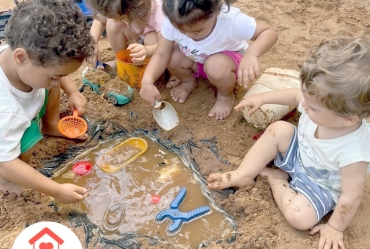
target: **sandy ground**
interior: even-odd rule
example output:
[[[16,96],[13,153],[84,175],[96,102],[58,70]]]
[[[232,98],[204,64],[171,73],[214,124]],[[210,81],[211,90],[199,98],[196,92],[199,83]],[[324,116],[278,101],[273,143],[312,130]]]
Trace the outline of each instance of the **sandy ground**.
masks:
[[[297,69],[300,63],[304,60],[309,48],[318,44],[324,37],[369,35],[370,15],[370,1],[346,0],[313,0],[309,1],[295,0],[240,0],[236,5],[246,13],[275,27],[279,33],[279,40],[271,51],[260,59],[260,71],[270,67]],[[213,87],[203,81],[184,104],[172,103],[168,92],[161,87],[164,99],[171,102],[179,114],[181,124],[171,132],[160,131],[160,137],[170,139],[176,144],[180,145],[191,139],[200,147],[193,150],[193,155],[203,174],[206,178],[210,173],[228,171],[237,167],[245,154],[255,141],[251,137],[260,131],[248,125],[240,114],[234,111],[227,120],[218,121],[206,117],[215,100]],[[290,227],[280,213],[271,195],[268,184],[265,180],[258,178],[255,187],[250,190],[240,189],[228,197],[215,195],[217,203],[236,219],[238,227],[236,241],[231,244],[224,243],[210,245],[209,248],[274,248],[278,249],[291,248],[317,248],[319,235],[309,236],[307,231],[299,231]],[[27,189],[19,195],[0,191],[0,248],[11,248],[16,236],[28,225],[40,221],[55,221],[69,226],[66,212],[57,212],[49,206],[50,200],[47,196]],[[140,128],[148,130],[158,128],[147,105],[142,101],[136,91],[133,99],[129,104],[116,108],[90,91],[84,91],[88,102],[86,116],[97,122],[105,120],[118,123],[130,131]],[[345,248],[360,249],[370,248],[370,178],[369,174],[362,203],[356,216],[344,234]],[[45,138],[28,163],[38,169],[53,156],[63,152],[68,146],[77,144],[76,142],[58,138]],[[216,137],[218,149],[222,158],[232,163],[228,165],[223,163],[199,140],[212,138]],[[112,53],[107,42],[103,40],[100,45],[106,59],[112,58]],[[81,84],[81,69],[71,76],[77,85]],[[73,228],[84,246],[84,234],[82,228]],[[11,0],[0,0],[0,8],[7,8],[13,5]],[[238,103],[246,90],[236,88],[236,103]],[[61,113],[67,109],[65,96],[61,104]],[[113,130],[107,128],[103,136],[108,136]],[[134,112],[138,118],[133,120],[129,112]],[[93,248],[104,248],[99,243]],[[294,123],[297,117],[289,119]],[[83,146],[83,142],[77,145]]]

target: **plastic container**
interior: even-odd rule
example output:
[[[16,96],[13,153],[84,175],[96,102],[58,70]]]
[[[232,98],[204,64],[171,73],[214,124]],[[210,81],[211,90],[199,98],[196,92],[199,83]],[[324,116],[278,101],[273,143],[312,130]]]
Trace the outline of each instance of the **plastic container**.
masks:
[[[126,49],[117,52],[116,55],[117,70],[117,74],[121,79],[132,87],[138,89],[142,88],[141,87],[141,81],[147,65],[148,64],[150,59],[148,58],[145,59],[143,64],[139,65],[133,64],[133,63],[130,56],[130,51]]]
[[[112,149],[110,150],[97,160],[97,164],[99,168],[103,171],[107,173],[114,173],[120,170],[127,165],[135,160],[147,150],[148,144],[144,139],[140,138],[129,138]]]
[[[290,88],[300,88],[300,83],[299,72],[295,70],[288,69],[272,68],[267,68],[264,72],[260,77],[244,96],[243,98],[251,95],[265,92],[278,90]],[[259,129],[264,130],[272,123],[283,118],[287,114],[293,110],[296,106],[289,106],[273,104],[265,104],[258,109],[250,116],[248,116],[249,106],[245,107],[242,113],[243,117],[247,120],[248,123],[254,126]]]
[[[153,116],[157,123],[160,127],[167,131],[171,130],[176,127],[179,123],[179,118],[176,111],[175,110],[171,104],[165,101],[161,101],[161,102],[156,101],[156,103],[154,107],[153,108]]]

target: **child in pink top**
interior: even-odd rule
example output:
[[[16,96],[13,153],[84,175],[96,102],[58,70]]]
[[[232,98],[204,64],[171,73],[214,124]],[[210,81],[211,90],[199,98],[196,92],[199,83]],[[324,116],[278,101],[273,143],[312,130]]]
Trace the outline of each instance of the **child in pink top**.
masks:
[[[147,57],[151,57],[155,51],[160,34],[161,27],[164,16],[162,10],[162,0],[143,1],[129,0],[117,0],[107,1],[87,0],[91,7],[98,13],[94,20],[90,31],[95,41],[95,54],[90,61],[94,66],[100,59],[100,52],[98,46],[98,42],[104,27],[106,27],[108,38],[112,48],[115,53],[123,49],[128,49],[131,53],[132,61],[139,64],[143,62]],[[114,68],[116,68],[115,60],[107,63]]]

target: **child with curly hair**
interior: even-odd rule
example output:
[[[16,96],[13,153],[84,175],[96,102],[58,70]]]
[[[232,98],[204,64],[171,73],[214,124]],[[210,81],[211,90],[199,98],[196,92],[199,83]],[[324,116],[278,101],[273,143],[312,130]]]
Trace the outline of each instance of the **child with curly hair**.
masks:
[[[130,50],[130,55],[134,63],[140,64],[147,58],[152,56],[159,40],[162,23],[164,16],[162,10],[162,0],[86,0],[92,8],[97,13],[91,27],[91,33],[95,41],[95,54],[92,59],[90,57],[90,62],[94,65],[101,60],[98,44],[102,32],[106,27],[107,35],[112,49],[116,54],[119,50],[126,49]],[[116,62],[114,60],[106,63],[113,68],[116,69]]]
[[[202,76],[217,88],[217,95],[216,102],[207,116],[219,119],[223,119],[229,116],[233,106],[234,100],[233,90],[237,79],[241,86],[247,87],[249,81],[253,81],[259,75],[258,58],[271,49],[277,39],[277,32],[264,22],[258,21],[242,12],[238,9],[230,6],[231,0],[225,0],[226,5],[220,0],[163,0],[163,11],[167,17],[164,22],[161,30],[162,38],[159,42],[158,47],[148,65],[143,77],[140,95],[149,105],[154,106],[155,99],[159,100],[161,96],[154,83],[167,67],[171,74],[177,77],[179,81],[169,81],[166,88],[172,88],[171,93],[172,99],[180,103],[184,103],[190,94],[197,86],[197,77]],[[247,41],[252,39],[253,43],[249,46]]]
[[[57,127],[60,118],[59,113],[60,87],[66,92],[71,110],[76,110],[82,115],[85,111],[86,99],[78,90],[76,85],[67,75],[77,70],[85,59],[93,54],[93,41],[86,24],[85,18],[78,7],[71,0],[33,0],[19,3],[14,9],[5,31],[5,40],[8,45],[0,46],[0,178],[3,190],[7,187],[23,186],[46,194],[55,198],[58,203],[70,203],[82,200],[86,194],[86,189],[72,184],[59,184],[41,174],[26,163],[42,137],[42,133],[54,136],[62,136]],[[87,139],[87,133],[78,139]],[[41,124],[41,132],[39,126],[39,120]]]
[[[288,223],[295,228],[300,230],[311,229],[310,235],[320,232],[319,249],[339,248],[344,249],[343,234],[358,210],[364,191],[366,176],[370,171],[370,128],[366,120],[370,115],[370,41],[365,38],[340,38],[324,41],[317,49],[313,50],[301,68],[301,89],[292,89],[268,92],[249,96],[240,102],[234,109],[243,110],[245,106],[251,107],[249,115],[264,104],[297,105],[301,114],[297,128],[291,124],[283,121],[278,121],[269,126],[264,133],[248,152],[237,170],[221,174],[211,174],[208,178],[208,186],[212,189],[221,189],[233,186],[252,186],[257,175],[267,176],[275,201]],[[335,210],[326,224],[317,224],[330,210]],[[274,158],[276,169],[264,167]]]

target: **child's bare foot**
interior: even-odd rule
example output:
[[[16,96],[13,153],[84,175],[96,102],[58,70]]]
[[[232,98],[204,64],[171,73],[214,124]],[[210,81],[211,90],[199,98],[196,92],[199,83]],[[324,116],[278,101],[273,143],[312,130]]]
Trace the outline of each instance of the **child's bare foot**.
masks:
[[[288,181],[289,177],[289,175],[284,171],[280,169],[274,169],[266,167],[259,173],[259,175],[268,177],[268,181],[271,186],[278,181],[280,184],[282,180],[287,181]]]
[[[192,91],[193,90],[196,88],[197,84],[197,82],[195,81],[193,82],[182,82],[177,86],[171,90],[171,95],[173,100],[180,103],[184,103]]]
[[[234,101],[234,95],[232,94],[229,96],[222,96],[222,95],[218,93],[215,105],[213,106],[208,115],[210,117],[214,117],[219,120],[224,119],[229,116],[233,107]]]
[[[58,124],[54,125],[50,124],[44,124],[43,122],[42,129],[42,133],[50,136],[59,137],[68,138],[61,133],[57,127],[58,127]],[[74,139],[81,140],[86,140],[88,138],[88,134],[86,133]]]
[[[171,75],[166,85],[166,89],[171,89],[177,86],[181,83],[181,80],[176,77],[177,76]]]
[[[231,172],[221,173],[223,174],[218,173],[212,174],[207,178],[208,186],[211,189],[224,189],[230,187],[240,187],[249,185],[252,187],[254,183],[253,179],[249,180],[244,176],[237,171],[229,171]]]

